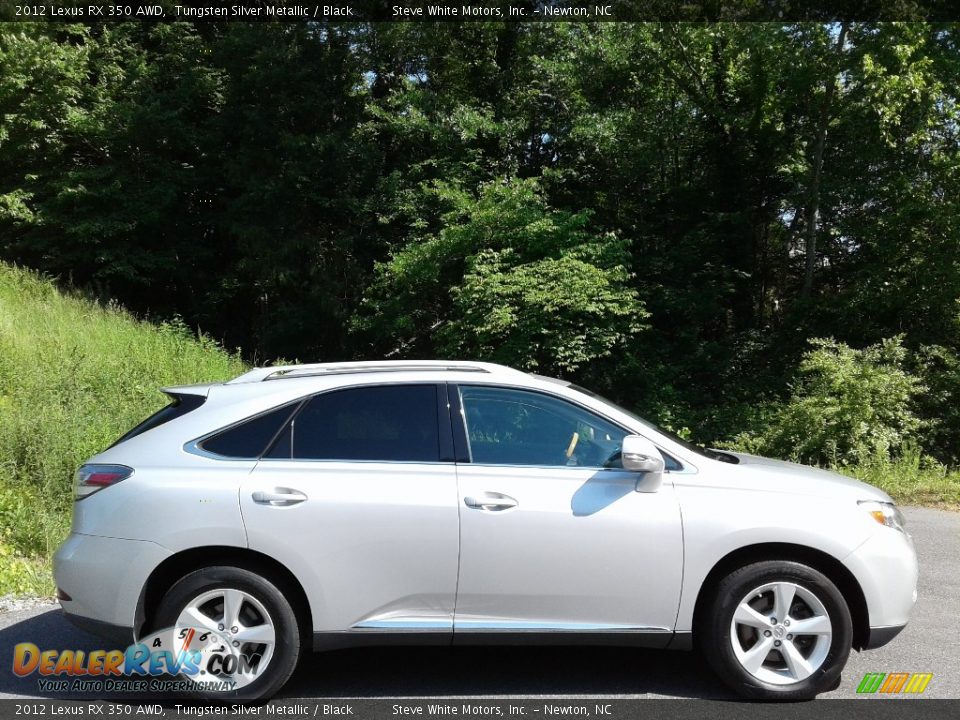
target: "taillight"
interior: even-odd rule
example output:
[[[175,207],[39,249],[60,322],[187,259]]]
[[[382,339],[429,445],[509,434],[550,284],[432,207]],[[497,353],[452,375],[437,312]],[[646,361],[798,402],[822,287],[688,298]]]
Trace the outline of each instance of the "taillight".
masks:
[[[76,471],[74,478],[74,498],[78,501],[104,488],[115,484],[133,475],[133,468],[122,465],[85,464]]]

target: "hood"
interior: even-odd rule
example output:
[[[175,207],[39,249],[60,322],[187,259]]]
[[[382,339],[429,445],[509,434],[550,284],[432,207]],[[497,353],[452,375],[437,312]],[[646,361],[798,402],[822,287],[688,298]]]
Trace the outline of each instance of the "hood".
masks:
[[[742,472],[736,475],[743,478],[744,484],[759,490],[766,490],[858,500],[873,500],[892,502],[891,498],[880,489],[836,472],[814,467],[742,453],[724,450],[721,451],[738,459],[737,468],[742,468]]]

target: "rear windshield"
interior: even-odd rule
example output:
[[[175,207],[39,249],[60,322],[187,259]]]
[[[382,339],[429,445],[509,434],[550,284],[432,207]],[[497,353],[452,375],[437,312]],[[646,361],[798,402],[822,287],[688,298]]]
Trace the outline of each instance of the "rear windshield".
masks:
[[[206,401],[206,396],[189,394],[171,395],[172,402],[137,425],[122,436],[109,447],[113,447],[156,427],[182,416],[200,407]]]

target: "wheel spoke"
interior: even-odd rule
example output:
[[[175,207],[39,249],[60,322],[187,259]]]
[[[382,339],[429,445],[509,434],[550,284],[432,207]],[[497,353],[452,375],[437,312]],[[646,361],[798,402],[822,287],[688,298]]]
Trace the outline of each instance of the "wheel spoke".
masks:
[[[226,589],[224,592],[224,609],[223,607],[224,617],[223,622],[227,629],[238,625],[240,613],[243,604],[244,598],[243,594],[239,591],[232,589]]]
[[[789,629],[794,635],[808,635],[831,634],[832,628],[829,618],[825,616],[814,616],[814,617],[793,621]]]
[[[756,674],[763,664],[773,646],[773,642],[772,638],[763,637],[751,648],[745,652],[741,658],[741,662],[745,669],[752,674]]]
[[[247,685],[255,679],[253,668],[244,668],[233,675],[234,679],[243,686]]]
[[[177,624],[180,626],[186,626],[211,630],[217,630],[217,622],[213,619],[203,613],[196,607],[190,606],[183,610]]]
[[[734,622],[756,628],[765,629],[769,628],[771,624],[769,618],[765,616],[750,606],[747,602],[743,602],[738,606],[734,615]]]
[[[785,641],[780,648],[783,657],[792,676],[797,680],[803,680],[812,674],[814,670],[797,648],[791,641]]]
[[[773,590],[775,603],[773,615],[781,622],[789,616],[789,611],[792,604],[797,587],[790,583],[780,582],[775,585]]]
[[[251,627],[241,627],[239,631],[233,635],[234,639],[243,643],[266,644],[273,644],[275,641],[275,632],[273,627],[269,623]]]

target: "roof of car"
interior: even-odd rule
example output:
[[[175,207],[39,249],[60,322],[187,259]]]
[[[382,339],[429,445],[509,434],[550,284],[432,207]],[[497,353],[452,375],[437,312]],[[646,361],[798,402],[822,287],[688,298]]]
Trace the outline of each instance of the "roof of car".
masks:
[[[506,366],[491,363],[471,361],[429,360],[404,361],[371,361],[301,364],[263,367],[255,368],[227,382],[226,384],[254,383],[300,377],[398,372],[469,372],[493,374],[526,374]]]

